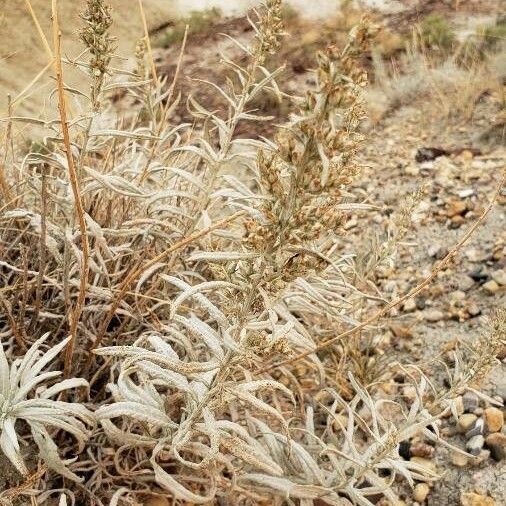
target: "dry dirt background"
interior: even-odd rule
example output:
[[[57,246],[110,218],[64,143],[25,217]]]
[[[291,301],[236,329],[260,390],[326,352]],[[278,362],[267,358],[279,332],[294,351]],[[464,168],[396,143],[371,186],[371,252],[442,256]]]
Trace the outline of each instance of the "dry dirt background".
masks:
[[[47,64],[48,58],[34,24],[28,13],[26,0],[0,0],[0,115],[6,111],[8,93],[14,99],[25,87]],[[148,25],[150,29],[194,10],[217,7],[225,14],[239,14],[259,1],[257,0],[143,0]],[[136,41],[143,33],[139,12],[138,0],[110,0],[116,16],[112,31],[118,40],[118,55],[128,58],[132,54]],[[71,57],[78,55],[82,48],[75,35],[80,25],[79,15],[83,2],[76,0],[58,0],[61,22],[64,55]],[[47,77],[40,80],[30,95],[29,100],[25,99],[16,106],[15,113],[38,115],[46,110],[48,93],[51,89],[51,80]],[[320,0],[316,3],[305,0],[289,0],[290,4],[307,15],[321,17],[327,16],[336,11],[339,0]],[[52,41],[50,17],[51,13],[51,0],[31,0],[30,2],[51,45]],[[364,0],[364,4],[382,8],[388,11],[397,11],[402,4],[395,0]],[[76,71],[66,69],[65,76],[67,84],[78,87],[82,76]],[[405,4],[412,4],[414,0],[408,0]]]
[[[28,12],[25,0],[0,0],[0,111],[5,112],[7,101],[6,96],[9,92],[13,98],[47,65],[48,58],[34,24]],[[109,4],[113,5],[115,22],[111,31],[117,37],[118,55],[130,56],[135,46],[135,41],[144,34],[137,0],[111,0]],[[59,8],[61,21],[63,53],[70,57],[76,56],[83,49],[75,34],[80,26],[79,13],[83,8],[83,2],[71,0],[59,0]],[[176,11],[173,2],[166,0],[144,0],[144,5],[148,26],[154,26],[174,16]],[[46,97],[51,87],[51,80],[46,77],[35,88],[35,92],[16,109],[16,113],[29,113],[39,115],[46,107]],[[51,46],[52,46],[51,23],[51,0],[31,0],[32,7]],[[79,84],[80,76],[78,72],[66,69],[65,76],[67,83],[73,86]]]

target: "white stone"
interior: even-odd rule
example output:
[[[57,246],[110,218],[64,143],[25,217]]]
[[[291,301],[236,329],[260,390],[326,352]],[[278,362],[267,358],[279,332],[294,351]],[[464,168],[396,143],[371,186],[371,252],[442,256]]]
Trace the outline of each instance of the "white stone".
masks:
[[[498,284],[502,286],[506,285],[506,270],[502,269],[500,269],[491,273],[492,279]]]
[[[459,191],[458,193],[457,193],[460,198],[467,198],[475,194],[475,193],[474,189],[470,188]]]

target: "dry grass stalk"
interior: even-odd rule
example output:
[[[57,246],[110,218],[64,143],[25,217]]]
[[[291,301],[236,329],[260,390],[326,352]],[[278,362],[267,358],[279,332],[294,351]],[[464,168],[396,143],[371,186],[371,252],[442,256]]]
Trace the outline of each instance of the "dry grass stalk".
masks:
[[[55,54],[54,60],[58,97],[58,107],[60,114],[60,122],[62,131],[69,176],[75,203],[75,208],[81,236],[81,247],[82,255],[79,290],[79,296],[70,316],[70,333],[71,337],[65,352],[64,372],[66,377],[70,377],[75,346],[78,338],[77,331],[79,322],[85,302],[89,270],[89,242],[84,208],[81,193],[80,185],[72,152],[66,108],[65,89],[63,78],[61,52],[61,35],[58,15],[57,0],[52,0],[53,32],[53,39]]]

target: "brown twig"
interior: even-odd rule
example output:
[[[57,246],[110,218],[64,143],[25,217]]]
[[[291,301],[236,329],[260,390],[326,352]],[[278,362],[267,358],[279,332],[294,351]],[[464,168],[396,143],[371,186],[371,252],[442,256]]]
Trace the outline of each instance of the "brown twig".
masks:
[[[25,0],[26,7],[35,25],[38,34],[41,40],[48,57],[49,61],[53,62],[54,56],[47,39],[42,29],[39,21],[37,16],[34,11],[32,6],[30,0]]]
[[[4,153],[3,160],[0,160],[0,189],[6,202],[10,202],[12,199],[12,197],[9,186],[7,182],[6,170],[8,153],[9,149],[9,143],[11,139],[12,135],[12,123],[11,119],[12,115],[12,103],[10,95],[8,97],[8,114],[9,120],[6,127],[4,139]]]
[[[483,222],[494,206],[500,194],[506,178],[506,170],[495,193],[487,207],[461,238],[442,260],[434,266],[430,274],[420,283],[411,290],[402,296],[392,301],[365,321],[346,331],[317,345],[314,349],[304,352],[261,369],[256,373],[262,373],[269,372],[282,366],[296,362],[322,350],[344,338],[356,333],[364,329],[384,316],[391,310],[419,293],[432,282],[439,272],[448,265],[462,247],[469,239]]]
[[[43,464],[39,469],[27,477],[25,481],[19,485],[12,488],[7,489],[0,493],[0,504],[2,498],[11,499],[15,498],[22,494],[27,490],[33,487],[36,482],[46,473],[47,469],[47,465]]]
[[[12,313],[12,307],[9,301],[3,298],[3,297],[0,291],[0,307],[3,307],[4,313],[11,327],[11,330],[15,340],[18,345],[24,352],[28,349],[26,345],[23,333],[18,327],[17,322]]]
[[[12,200],[12,199],[8,185],[6,181],[5,172],[5,165],[0,160],[0,191],[2,195],[5,202],[8,202]]]
[[[47,205],[48,201],[47,184],[47,179],[45,167],[43,164],[41,171],[41,217],[40,228],[39,251],[39,272],[37,278],[35,303],[32,318],[29,326],[32,330],[37,322],[42,304],[42,294],[46,260],[46,247],[47,225]]]
[[[58,105],[60,116],[63,138],[68,166],[69,176],[75,203],[76,212],[78,220],[81,237],[81,242],[82,256],[80,282],[78,298],[70,317],[70,331],[71,337],[65,351],[64,368],[64,373],[67,378],[70,374],[73,355],[77,339],[77,328],[82,312],[85,300],[89,267],[89,244],[86,225],[84,208],[81,196],[78,178],[71,149],[69,130],[66,109],[64,86],[62,71],[61,48],[61,33],[59,25],[57,6],[57,0],[52,0],[53,41],[54,43],[55,57],[54,61],[58,96]]]

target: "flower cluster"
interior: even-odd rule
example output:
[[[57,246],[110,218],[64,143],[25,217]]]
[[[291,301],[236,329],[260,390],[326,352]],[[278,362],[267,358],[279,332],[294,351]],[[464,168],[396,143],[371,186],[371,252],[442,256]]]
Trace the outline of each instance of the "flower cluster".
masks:
[[[92,56],[91,60],[89,64],[90,73],[93,79],[91,100],[95,111],[100,107],[98,96],[101,89],[104,77],[107,73],[111,58],[114,51],[114,38],[109,34],[109,30],[112,24],[111,7],[102,0],[88,0],[86,9],[81,15],[84,25],[79,34],[82,41],[88,49]]]
[[[260,187],[265,197],[261,208],[263,221],[252,218],[245,223],[246,234],[243,244],[246,248],[277,257],[277,265],[283,269],[282,278],[286,281],[292,279],[308,268],[316,269],[325,265],[318,256],[305,254],[294,255],[290,248],[296,247],[301,248],[320,238],[322,231],[338,233],[345,217],[345,188],[352,181],[358,170],[355,157],[363,138],[359,131],[360,123],[364,116],[362,104],[362,90],[367,82],[367,75],[359,61],[374,33],[374,29],[366,19],[350,33],[348,44],[339,52],[334,46],[318,56],[317,83],[315,88],[307,93],[289,124],[278,133],[276,150],[270,151],[260,151],[257,160]]]
[[[279,50],[281,38],[284,33],[282,14],[282,0],[267,0],[265,3],[265,8],[259,15],[258,25],[254,26],[256,33],[256,43],[254,53],[254,59],[258,61],[262,66],[268,54],[274,54]]]

